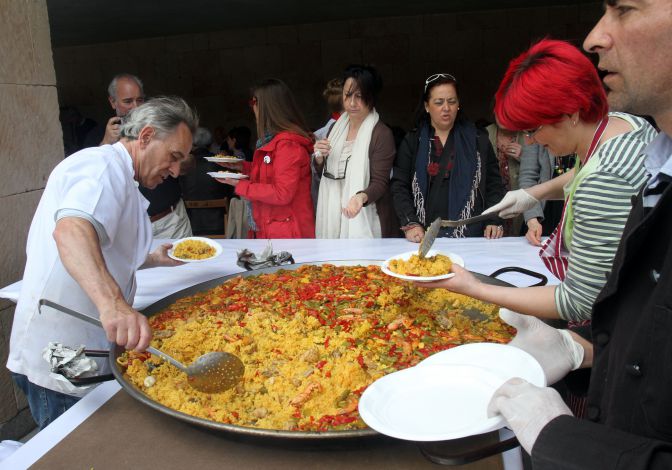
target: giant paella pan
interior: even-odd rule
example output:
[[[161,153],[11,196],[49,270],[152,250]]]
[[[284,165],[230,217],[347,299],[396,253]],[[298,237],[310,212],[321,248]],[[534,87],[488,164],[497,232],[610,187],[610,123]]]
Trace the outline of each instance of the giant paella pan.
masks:
[[[205,394],[190,387],[185,376],[171,366],[148,354],[131,352],[117,346],[109,357],[114,377],[131,396],[151,408],[197,426],[242,436],[299,440],[336,440],[377,436],[376,432],[366,427],[357,414],[357,400],[367,385],[385,374],[414,365],[431,354],[467,342],[507,342],[515,331],[498,320],[496,306],[439,290],[416,289],[411,283],[386,276],[379,270],[380,260],[354,260],[297,264],[229,275],[199,284],[172,294],[145,309],[154,331],[153,345],[187,363],[204,352],[222,350],[239,355],[246,367],[245,377],[237,387],[221,394]],[[518,270],[545,280],[543,276],[516,268],[505,268],[490,276],[474,273],[482,282],[512,286],[496,277],[500,272]],[[475,309],[482,315],[474,320]]]

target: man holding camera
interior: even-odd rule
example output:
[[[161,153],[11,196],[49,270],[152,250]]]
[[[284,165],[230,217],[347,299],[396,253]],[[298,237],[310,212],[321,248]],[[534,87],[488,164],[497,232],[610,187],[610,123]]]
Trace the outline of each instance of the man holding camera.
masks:
[[[191,225],[183,202],[181,198],[181,189],[176,178],[168,178],[154,189],[140,188],[141,193],[150,203],[148,214],[152,223],[153,238],[170,238],[174,239],[186,237],[192,235]],[[108,87],[108,100],[116,115],[108,120],[101,140],[102,128],[98,132],[92,131],[93,137],[87,140],[87,147],[114,144],[119,140],[122,120],[131,110],[146,102],[142,81],[137,76],[127,73],[121,73],[114,76]]]

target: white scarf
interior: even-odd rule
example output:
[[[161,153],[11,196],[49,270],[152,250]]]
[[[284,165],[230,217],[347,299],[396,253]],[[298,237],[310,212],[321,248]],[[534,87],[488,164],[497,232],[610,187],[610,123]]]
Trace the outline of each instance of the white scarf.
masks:
[[[359,128],[352,148],[352,152],[344,179],[335,180],[322,176],[320,183],[316,216],[316,238],[381,238],[381,228],[375,204],[371,203],[361,209],[358,215],[351,219],[344,216],[341,211],[348,203],[351,197],[368,187],[370,179],[369,150],[372,132],[379,119],[378,113],[373,109],[370,114],[366,117]],[[331,150],[325,164],[325,171],[337,176],[341,175],[345,164],[345,157],[341,162],[343,146],[346,140],[349,128],[349,117],[347,113],[343,113],[334,126],[329,135]]]

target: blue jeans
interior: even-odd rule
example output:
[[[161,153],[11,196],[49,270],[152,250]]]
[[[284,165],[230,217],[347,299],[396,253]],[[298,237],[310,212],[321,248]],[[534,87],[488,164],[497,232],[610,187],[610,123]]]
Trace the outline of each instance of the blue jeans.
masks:
[[[25,375],[12,373],[11,374],[14,381],[27,397],[32,416],[41,431],[43,429],[54,420],[77,402],[79,398],[60,393],[34,384],[29,381]]]

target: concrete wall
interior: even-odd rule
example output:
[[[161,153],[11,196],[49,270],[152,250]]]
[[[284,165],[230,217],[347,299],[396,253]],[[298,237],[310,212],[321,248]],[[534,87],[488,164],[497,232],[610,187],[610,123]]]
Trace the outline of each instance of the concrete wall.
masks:
[[[0,241],[0,258],[2,262],[0,273],[0,287],[21,279],[25,261],[25,243],[29,225],[51,169],[62,159],[63,149],[61,130],[58,119],[57,93],[46,4],[46,0],[0,0]],[[9,374],[5,367],[14,308],[11,302],[0,300],[0,401],[0,439],[18,438],[34,427],[25,399],[13,385]]]
[[[116,73],[125,71],[137,74],[144,80],[147,94],[179,94],[195,104],[206,126],[247,124],[253,129],[253,120],[247,104],[249,84],[263,77],[276,76],[286,80],[297,96],[311,126],[320,127],[327,118],[321,92],[327,80],[339,75],[346,64],[357,62],[373,63],[381,70],[385,84],[378,108],[384,121],[408,129],[412,123],[412,116],[427,76],[438,71],[453,73],[460,82],[462,107],[472,119],[489,116],[492,96],[509,60],[536,39],[547,35],[581,42],[600,14],[600,3],[591,4],[446,14],[343,21],[203,33],[55,49],[54,54],[60,103],[79,107],[83,113],[101,122],[110,116],[105,91],[110,78]]]

